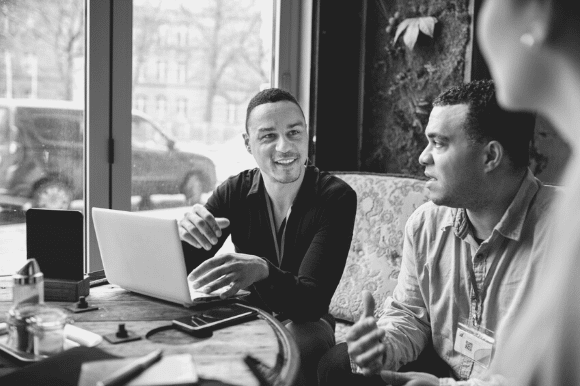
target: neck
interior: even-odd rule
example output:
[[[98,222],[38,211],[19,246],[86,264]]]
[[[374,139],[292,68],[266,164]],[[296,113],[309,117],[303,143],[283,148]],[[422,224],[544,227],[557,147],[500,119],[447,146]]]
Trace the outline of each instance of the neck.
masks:
[[[527,168],[523,171],[519,171],[510,176],[504,176],[500,178],[498,182],[487,184],[490,188],[483,192],[484,201],[479,203],[473,208],[466,208],[466,210],[476,238],[485,240],[492,234],[493,230],[499,222],[514,199],[520,187],[523,180],[527,173]]]
[[[303,181],[305,173],[305,169],[304,169],[297,180],[291,183],[281,183],[267,177],[262,174],[265,188],[271,200],[277,222],[282,220],[296,197]]]

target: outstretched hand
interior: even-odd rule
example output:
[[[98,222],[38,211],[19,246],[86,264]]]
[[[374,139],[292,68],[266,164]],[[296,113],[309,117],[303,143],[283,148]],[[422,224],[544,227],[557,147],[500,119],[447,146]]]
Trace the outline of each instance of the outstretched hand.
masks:
[[[230,286],[230,288],[220,295],[222,299],[236,294],[239,289],[243,289],[258,281],[265,279],[269,274],[269,267],[265,260],[257,256],[238,253],[227,253],[215,256],[205,261],[192,271],[188,278],[192,283],[193,289],[201,289],[204,293],[209,293],[225,286]]]
[[[439,379],[433,375],[427,373],[415,372],[410,372],[402,373],[384,370],[380,372],[381,378],[385,381],[387,385],[396,386],[439,386]]]
[[[364,375],[370,375],[377,374],[382,368],[386,359],[385,345],[382,340],[386,332],[377,326],[374,316],[375,302],[373,296],[369,291],[363,290],[362,295],[363,307],[363,312],[359,321],[352,326],[346,337],[349,355],[352,360],[361,368]]]
[[[210,250],[212,246],[217,244],[218,240],[222,234],[222,230],[230,225],[230,221],[226,218],[215,218],[203,205],[195,204],[189,212],[185,213],[183,217],[179,222],[179,233],[180,239],[199,249],[203,249]]]

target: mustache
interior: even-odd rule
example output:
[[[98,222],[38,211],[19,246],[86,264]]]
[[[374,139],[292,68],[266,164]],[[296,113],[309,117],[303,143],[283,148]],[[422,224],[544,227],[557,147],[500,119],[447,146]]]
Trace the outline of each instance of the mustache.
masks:
[[[289,152],[285,153],[280,153],[275,155],[274,160],[278,160],[288,158],[300,158],[300,153]]]

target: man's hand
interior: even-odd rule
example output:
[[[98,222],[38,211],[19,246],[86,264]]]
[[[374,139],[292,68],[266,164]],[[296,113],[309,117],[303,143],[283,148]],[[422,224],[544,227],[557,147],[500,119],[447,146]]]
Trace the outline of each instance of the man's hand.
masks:
[[[193,280],[193,289],[203,288],[204,292],[209,293],[230,284],[230,288],[221,295],[222,298],[226,298],[235,294],[239,289],[243,289],[260,280],[267,278],[269,273],[268,265],[265,260],[257,256],[238,253],[226,253],[214,257],[205,261],[190,273],[189,280]]]
[[[363,374],[368,376],[379,373],[383,366],[386,359],[385,345],[381,342],[386,332],[377,326],[374,316],[375,301],[370,292],[364,290],[362,294],[364,310],[360,320],[355,324],[351,328],[347,334],[346,338],[349,356],[362,370]]]
[[[210,250],[212,246],[217,244],[219,238],[222,234],[221,229],[228,227],[230,224],[229,220],[225,218],[215,218],[203,205],[195,204],[190,212],[185,213],[183,217],[179,222],[179,234],[181,239],[196,248]]]
[[[386,382],[387,385],[396,386],[439,386],[439,379],[436,377],[430,374],[418,372],[412,372],[400,373],[391,371],[383,370],[380,374],[382,379]]]

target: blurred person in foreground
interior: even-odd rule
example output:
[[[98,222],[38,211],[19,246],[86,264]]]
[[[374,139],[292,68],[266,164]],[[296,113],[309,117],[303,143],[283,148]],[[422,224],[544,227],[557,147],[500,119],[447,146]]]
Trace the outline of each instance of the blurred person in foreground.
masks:
[[[564,193],[554,207],[554,231],[543,269],[516,325],[501,331],[505,344],[499,345],[491,372],[506,377],[505,385],[580,385],[580,264],[580,107],[580,13],[577,1],[563,0],[486,0],[479,16],[477,36],[497,87],[499,103],[507,109],[537,111],[549,119],[571,148],[571,155],[561,182]]]
[[[341,379],[353,385],[367,385],[404,384],[409,381],[430,385],[468,384],[477,385],[489,366],[497,342],[495,334],[502,323],[510,324],[517,320],[521,304],[536,278],[540,276],[537,266],[544,256],[550,228],[548,212],[556,189],[544,185],[529,171],[529,145],[533,134],[534,114],[508,112],[498,107],[492,80],[482,80],[451,88],[441,93],[435,100],[425,132],[429,143],[418,159],[425,168],[430,201],[419,207],[410,217],[406,224],[401,269],[393,295],[386,300],[381,318],[373,318],[374,302],[370,293],[363,293],[365,313],[346,335],[346,343],[335,346],[321,360],[319,366],[319,385],[337,385]],[[431,345],[442,363],[432,374],[412,371],[408,368]]]
[[[286,326],[297,342],[301,363],[299,384],[316,384],[316,368],[319,358],[335,343],[334,334],[335,320],[328,312],[330,301],[343,273],[352,237],[357,201],[355,191],[342,180],[307,164],[308,148],[308,132],[303,111],[294,97],[283,89],[271,88],[257,93],[248,104],[246,120],[245,148],[255,158],[258,167],[231,177],[215,189],[205,205],[196,204],[180,221],[180,232],[189,275],[194,288],[209,292],[226,287],[223,298],[234,295],[240,289],[247,289],[251,292],[246,299],[248,303],[273,314]],[[236,253],[216,254],[230,234]]]

